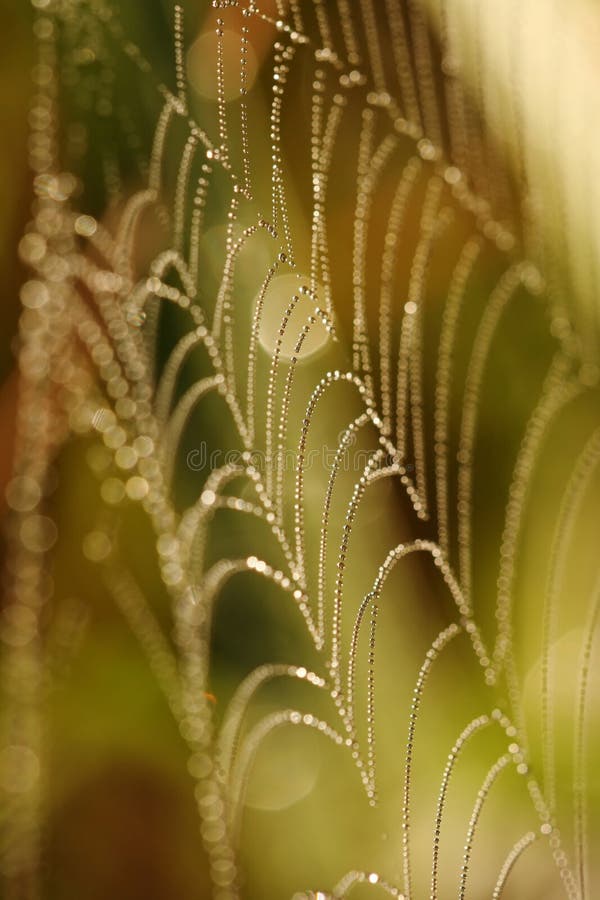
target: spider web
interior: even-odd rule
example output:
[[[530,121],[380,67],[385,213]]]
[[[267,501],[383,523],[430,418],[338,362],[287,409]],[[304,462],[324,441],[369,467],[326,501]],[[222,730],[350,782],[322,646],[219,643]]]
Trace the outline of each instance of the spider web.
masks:
[[[7,770],[20,786],[7,792],[3,870],[8,898],[45,895],[41,856],[45,803],[44,718],[50,663],[47,578],[56,530],[47,488],[54,460],[74,438],[89,442],[101,503],[83,549],[141,645],[186,747],[213,896],[336,897],[382,892],[395,897],[522,896],[535,882],[546,896],[591,897],[594,874],[585,846],[597,830],[590,804],[592,660],[600,591],[586,521],[599,486],[596,391],[586,378],[553,261],[545,258],[521,204],[527,193],[465,81],[450,6],[436,35],[416,1],[214,3],[212,11],[139,5],[38,0],[35,33],[39,48],[30,148],[36,202],[20,253],[35,272],[24,287],[19,356],[21,380],[15,475],[9,487],[11,601],[5,662]],[[252,779],[265,747],[296,760],[318,756],[322,772],[307,824],[284,810],[277,835],[250,812],[270,778]],[[158,606],[133,547],[142,511],[167,605]],[[223,631],[256,616],[239,660]],[[249,862],[254,827],[276,857]],[[174,33],[168,65],[158,51],[165,27]],[[337,835],[330,861],[319,861],[319,842]],[[335,811],[342,789],[352,810],[347,821]],[[563,635],[575,635],[575,660],[563,650]],[[574,690],[565,703],[559,687],[565,672]],[[229,665],[239,677],[234,686],[221,674]]]

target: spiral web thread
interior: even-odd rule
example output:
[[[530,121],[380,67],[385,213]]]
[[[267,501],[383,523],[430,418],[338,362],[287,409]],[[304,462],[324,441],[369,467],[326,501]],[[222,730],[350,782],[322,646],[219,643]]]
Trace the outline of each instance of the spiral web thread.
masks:
[[[99,475],[102,513],[84,548],[141,645],[185,740],[215,898],[244,895],[238,857],[246,786],[263,740],[288,725],[314,729],[351,757],[367,803],[377,805],[377,623],[394,598],[384,586],[415,555],[441,577],[451,606],[416,675],[396,777],[401,787],[401,879],[376,871],[351,871],[306,897],[344,897],[359,885],[398,897],[415,897],[413,771],[419,756],[421,706],[434,701],[427,684],[455,644],[476,663],[488,707],[458,723],[442,776],[432,776],[435,805],[428,877],[432,899],[451,876],[458,897],[468,896],[484,804],[511,770],[530,808],[487,879],[494,898],[522,870],[530,847],[545,842],[563,893],[570,898],[586,896],[586,715],[597,618],[597,586],[584,611],[578,696],[573,715],[573,820],[563,824],[557,811],[553,713],[555,646],[565,566],[593,486],[600,454],[597,429],[572,455],[572,478],[560,488],[549,574],[540,604],[543,632],[538,761],[522,702],[515,597],[532,487],[547,445],[560,440],[560,419],[578,402],[594,406],[595,388],[581,374],[578,345],[554,286],[552,260],[526,258],[536,226],[518,213],[525,192],[486,126],[485,109],[463,82],[451,11],[441,9],[442,34],[434,35],[418,0],[278,2],[275,11],[254,3],[220,2],[206,12],[206,30],[214,34],[214,104],[197,119],[184,62],[190,39],[182,6],[172,8],[173,52],[168,80],[163,82],[114,7],[103,0],[37,0],[35,31],[38,49],[29,143],[36,202],[20,251],[33,272],[23,291],[19,357],[21,381],[14,477],[9,487],[10,631],[4,655],[5,753],[19,753],[20,791],[8,790],[4,816],[5,897],[44,896],[40,859],[44,796],[43,712],[48,660],[40,626],[47,600],[46,578],[56,530],[45,497],[51,463],[72,434],[90,436],[111,452],[111,468]],[[506,487],[493,590],[480,590],[475,525],[478,438],[490,365],[503,350],[497,335],[515,306],[536,323],[549,364],[530,402]],[[211,630],[220,593],[243,573],[272,582],[299,617],[312,663],[264,663],[245,676],[217,723],[210,700]],[[501,751],[474,792],[457,876],[439,873],[445,804],[454,769],[480,731],[498,729]],[[411,537],[384,548],[364,597],[357,603],[346,573],[362,540],[361,508],[377,483],[393,482]],[[235,433],[233,456],[210,467],[191,504],[176,499],[177,473],[196,464],[184,437],[193,414],[214,396]],[[169,598],[172,633],[166,633],[119,547],[122,508],[138,503],[154,531],[162,582]],[[330,716],[290,707],[273,711],[248,728],[246,716],[262,686],[275,679],[299,680],[329,698]],[[208,562],[211,531],[222,510],[265,524],[267,549]],[[332,394],[351,418],[340,420],[316,518],[310,454],[316,428]],[[65,129],[58,112],[67,92],[85,95],[107,138],[94,162],[76,121]],[[262,324],[278,277],[298,275],[266,356],[261,345]],[[218,284],[208,291],[202,241],[212,218],[224,227]],[[249,47],[256,35],[268,45],[261,71],[270,91],[261,109],[249,90]],[[140,264],[136,249],[150,218],[161,235],[160,250]],[[101,180],[105,218],[88,213],[85,175]],[[168,309],[178,309],[178,332],[164,361],[157,358]],[[247,248],[255,266],[253,292],[243,291],[236,280]],[[127,108],[119,94],[120,79],[140,86],[140,109]],[[349,486],[343,467],[363,444],[367,448]],[[327,348],[308,362],[302,351],[315,333]],[[233,32],[239,43],[239,67],[232,66],[224,43]],[[180,376],[192,358],[201,374],[185,387]],[[94,48],[94,75],[84,72],[86,44]],[[224,437],[206,413],[202,428]],[[144,133],[144,117],[153,117],[152,137]],[[241,95],[227,102],[232,81]],[[344,197],[344,223],[335,218]]]

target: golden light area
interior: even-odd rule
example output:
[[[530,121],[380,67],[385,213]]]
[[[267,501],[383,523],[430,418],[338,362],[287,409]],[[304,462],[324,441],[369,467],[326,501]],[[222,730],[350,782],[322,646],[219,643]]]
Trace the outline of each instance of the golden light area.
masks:
[[[578,692],[581,688],[581,682],[574,679],[573,673],[577,672],[582,660],[582,655],[586,636],[582,627],[577,627],[567,631],[550,644],[545,661],[540,655],[525,674],[523,685],[523,705],[532,724],[537,723],[542,715],[541,693],[544,689],[544,665],[547,666],[547,700],[550,708],[549,712],[553,725],[557,726],[554,739],[560,744],[566,743],[572,734],[574,714],[577,708]],[[600,719],[598,703],[600,696],[600,672],[597,667],[588,669],[586,681],[586,689],[590,702],[586,715],[587,727],[597,733],[600,726]]]
[[[245,805],[265,811],[283,810],[304,799],[315,787],[319,773],[321,762],[319,742],[318,736],[306,727],[295,727],[291,725],[276,732],[257,753],[246,788]]]
[[[274,355],[278,340],[281,336],[280,357],[288,360],[295,356],[298,360],[304,360],[321,350],[328,341],[330,336],[323,322],[318,318],[311,325],[299,349],[296,350],[303,328],[307,325],[309,317],[315,314],[316,304],[308,294],[301,293],[301,289],[308,287],[308,279],[292,274],[275,277],[266,291],[260,320],[259,337],[260,344],[269,355]],[[289,307],[293,307],[287,321],[283,335],[280,334]],[[320,298],[324,295],[321,286],[317,284],[316,297]],[[260,301],[258,294],[254,306]],[[294,304],[293,297],[299,298]]]
[[[192,44],[187,55],[187,74],[190,85],[200,96],[208,100],[217,101],[219,93],[219,83],[215,75],[217,64],[219,39],[215,30],[203,32]],[[240,76],[241,40],[240,34],[232,30],[222,29],[223,77],[222,87],[224,101],[238,100],[240,96]],[[245,56],[246,90],[250,90],[254,83],[258,69],[256,55],[248,42]]]

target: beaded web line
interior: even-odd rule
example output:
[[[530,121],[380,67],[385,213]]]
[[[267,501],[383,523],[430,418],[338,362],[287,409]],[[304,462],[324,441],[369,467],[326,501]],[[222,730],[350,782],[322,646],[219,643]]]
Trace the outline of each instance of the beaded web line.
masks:
[[[400,788],[400,877],[353,869],[330,885],[297,885],[295,897],[342,898],[361,886],[399,897],[415,897],[415,803],[413,771],[418,764],[421,704],[428,700],[428,681],[454,645],[475,662],[487,706],[457,724],[442,773],[435,773],[426,883],[432,899],[444,894],[448,879],[458,897],[468,897],[483,806],[510,770],[532,813],[515,816],[524,826],[483,883],[500,898],[520,857],[544,841],[566,897],[586,896],[586,717],[600,581],[586,605],[573,729],[573,816],[565,825],[557,811],[553,688],[561,592],[568,558],[600,460],[600,432],[596,427],[574,454],[571,474],[560,493],[541,612],[540,730],[531,749],[515,640],[518,566],[537,469],[565,411],[595,393],[582,373],[576,342],[545,259],[525,256],[536,224],[521,219],[520,186],[485,124],[485,96],[478,108],[465,86],[449,10],[438,43],[417,0],[277,1],[275,16],[252,2],[218,2],[206,13],[214,42],[214,103],[197,117],[186,73],[187,20],[181,5],[172,8],[174,58],[165,82],[106,0],[36,0],[36,92],[32,101],[30,159],[34,174],[35,210],[20,249],[33,274],[24,287],[19,356],[21,381],[15,475],[9,487],[13,634],[4,658],[8,743],[43,761],[44,643],[35,634],[46,603],[45,576],[56,529],[44,500],[51,462],[71,434],[91,436],[110,453],[111,465],[96,465],[104,511],[84,547],[143,649],[186,743],[215,898],[244,896],[238,855],[246,791],[256,754],[269,734],[288,725],[315,729],[351,758],[368,805],[377,806],[377,624],[394,599],[385,584],[415,556],[426,560],[450,600],[415,678],[396,775]],[[488,368],[499,353],[497,334],[514,306],[529,310],[548,340],[548,366],[524,421],[504,497],[493,597],[483,598],[477,582],[476,463]],[[210,698],[211,636],[219,595],[244,572],[273,583],[299,614],[312,663],[264,663],[246,674],[217,722]],[[9,896],[43,896],[39,861],[43,779],[37,776],[8,798],[4,870]],[[444,816],[453,773],[480,731],[497,729],[499,754],[473,792],[460,865],[453,874],[440,872]],[[392,481],[411,536],[382,548],[364,594],[357,598],[347,571],[367,529],[360,516],[369,493]],[[118,546],[124,507],[138,503],[153,528],[162,582],[170,603],[172,634],[166,633]],[[224,461],[197,468],[185,436],[193,415],[215,396],[231,423]],[[247,715],[262,687],[276,679],[300,681],[328,697],[329,716],[291,707],[270,712],[248,727]],[[222,509],[265,526],[266,550],[210,561],[211,531]],[[71,91],[107,131],[99,162],[75,114],[68,129],[59,117],[63,94]],[[316,425],[332,416],[331,395],[340,396],[333,451],[324,476],[316,476],[311,454],[324,440]],[[268,44],[261,70],[271,93],[258,121],[249,60],[255,35]],[[264,338],[264,323],[278,278],[296,276],[273,336]],[[209,282],[203,236],[220,223],[223,254],[214,292]],[[183,467],[207,475],[192,503],[182,507],[174,484]],[[91,214],[79,186],[92,173],[102,181],[104,216]],[[151,217],[162,237],[156,255],[140,263],[136,246]],[[140,112],[119,105],[119,78],[140,83]],[[238,286],[245,253],[250,253],[257,285],[251,294]],[[239,65],[233,69],[226,51],[232,33],[239,44]],[[156,342],[167,332],[172,345],[159,362]],[[149,109],[156,110],[151,138],[142,129]],[[198,377],[183,376],[191,358],[197,361]],[[208,412],[193,428],[215,429]],[[235,78],[240,97],[231,103],[226,94]],[[168,326],[165,308],[177,310],[176,327]],[[86,44],[97,68],[87,75]],[[314,335],[324,350],[307,350]],[[315,514],[315,482],[322,498]],[[125,141],[111,141],[111,126]]]

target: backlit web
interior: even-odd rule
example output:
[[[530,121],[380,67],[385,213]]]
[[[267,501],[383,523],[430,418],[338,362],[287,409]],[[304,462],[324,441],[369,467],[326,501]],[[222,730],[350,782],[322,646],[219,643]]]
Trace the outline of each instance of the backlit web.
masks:
[[[593,546],[593,509],[600,487],[596,371],[569,311],[569,275],[546,246],[537,224],[537,197],[487,113],[496,102],[480,52],[461,37],[457,6],[404,0],[267,0],[174,5],[156,0],[35,0],[36,63],[30,146],[35,196],[33,217],[19,248],[32,273],[23,288],[19,357],[21,378],[15,475],[9,487],[10,594],[4,654],[5,763],[19,783],[6,792],[3,870],[7,898],[51,897],[44,859],[52,768],[47,713],[55,671],[99,624],[85,603],[52,600],[49,576],[59,581],[65,558],[79,556],[138,641],[179,732],[198,819],[198,843],[214,898],[593,896],[600,874],[588,849],[599,836],[593,762],[598,736],[595,648],[600,584]],[[85,460],[87,518],[81,532],[63,537],[65,510],[52,491],[58,460]],[[516,83],[506,102],[517,147],[523,136]]]

